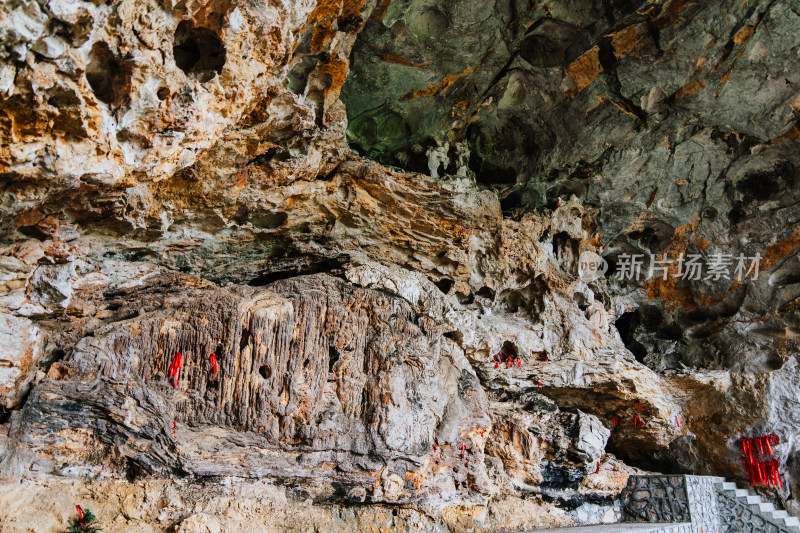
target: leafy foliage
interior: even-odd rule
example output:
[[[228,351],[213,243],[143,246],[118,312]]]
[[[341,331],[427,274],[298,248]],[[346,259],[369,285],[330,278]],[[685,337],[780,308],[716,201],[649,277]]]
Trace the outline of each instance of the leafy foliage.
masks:
[[[102,528],[97,528],[95,522],[98,520],[88,508],[83,511],[83,518],[68,521],[70,533],[96,533],[102,531]]]

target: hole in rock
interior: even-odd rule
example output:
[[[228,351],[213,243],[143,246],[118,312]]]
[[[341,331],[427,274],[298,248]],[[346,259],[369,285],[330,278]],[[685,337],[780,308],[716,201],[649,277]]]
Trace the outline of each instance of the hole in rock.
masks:
[[[715,207],[707,206],[701,210],[701,215],[703,219],[711,220],[715,220],[718,215],[718,211]]]
[[[450,331],[444,333],[443,336],[452,340],[458,344],[461,344],[463,341],[463,333],[462,333],[458,331]]]
[[[477,183],[485,185],[508,185],[515,184],[517,180],[517,173],[513,168],[507,167],[506,168],[500,167],[488,161],[481,160],[478,156],[473,156],[471,153],[469,161],[469,168],[475,172]]]
[[[794,181],[795,169],[791,162],[787,161],[779,161],[774,164],[772,168],[766,168],[761,170],[749,172],[735,185],[736,189],[742,193],[745,201],[765,201],[776,198],[779,195],[784,193],[789,185]]]
[[[500,298],[504,303],[504,310],[508,313],[517,313],[524,309],[527,303],[520,291],[508,291],[501,293]]]
[[[292,67],[287,76],[288,80],[288,89],[294,94],[299,96],[303,94],[307,85],[309,76],[319,64],[321,61],[321,56],[307,56],[303,57]]]
[[[268,212],[266,213],[255,213],[251,215],[250,220],[254,227],[261,229],[275,229],[284,225],[288,218],[288,214],[284,212]]]
[[[545,19],[519,44],[519,53],[522,58],[536,68],[544,68],[558,66],[571,62],[583,49],[579,29],[571,24],[553,19]]]
[[[513,363],[518,357],[518,351],[516,347],[512,342],[508,341],[504,341],[500,351],[494,358],[497,362],[504,363],[510,361]]]
[[[647,446],[642,446],[641,442],[632,439],[621,432],[613,432],[606,446],[606,452],[610,453],[622,460],[628,465],[637,468],[665,474],[680,474],[685,472],[675,471],[674,461],[664,456],[669,454],[661,454]]]
[[[107,104],[121,105],[130,92],[130,79],[132,71],[131,66],[118,60],[114,55],[107,43],[103,42],[97,42],[92,46],[89,56],[89,62],[86,69],[86,78],[98,100]]]
[[[502,351],[507,354],[515,358],[519,355],[516,347],[512,342],[508,341],[504,341],[502,347]]]
[[[305,369],[309,369],[310,365],[310,359],[305,359],[303,363],[303,368]]]
[[[333,373],[335,364],[339,359],[339,353],[337,349],[332,345],[329,348],[329,359],[328,363],[329,373]]]
[[[327,181],[325,182],[332,180],[335,176],[338,169],[338,166],[328,173],[324,175],[320,174],[315,179],[315,181]]]
[[[554,254],[563,271],[568,274],[577,275],[578,271],[579,249],[579,241],[570,237],[568,233],[564,232],[559,232],[553,236],[552,245]]]
[[[476,295],[485,298],[492,300],[494,299],[495,295],[495,291],[490,288],[486,286],[482,286],[477,292]]]
[[[162,101],[168,98],[170,94],[170,90],[166,87],[160,87],[157,91],[156,96]]]
[[[530,191],[524,191],[520,188],[515,188],[500,200],[500,205],[504,215],[513,216],[512,210],[522,207],[530,203],[536,205],[538,201],[538,197],[534,192],[532,195]]]
[[[285,162],[291,160],[292,158],[291,152],[287,150],[278,148],[271,148],[263,153],[258,155],[249,161],[247,162],[247,166],[253,165],[258,166],[266,166],[273,162]]]
[[[37,226],[19,226],[18,231],[27,237],[39,240],[40,241],[44,241],[48,239],[48,235]]]
[[[48,360],[49,358],[49,363],[51,363],[63,360],[66,354],[64,350],[60,348],[55,348],[50,354]]]
[[[259,373],[262,378],[266,380],[269,380],[272,374],[272,371],[269,365],[262,365],[259,369]]]
[[[321,273],[326,273],[334,275],[341,274],[335,270],[340,268],[341,264],[334,260],[322,260],[324,261],[310,262],[305,265],[296,265],[296,268],[278,270],[271,272],[266,272],[255,278],[247,284],[251,286],[264,286],[278,281],[303,275],[307,275]]]
[[[124,465],[125,477],[128,482],[134,482],[143,477],[149,474],[149,470],[138,462],[132,459],[127,459]]]
[[[447,294],[453,286],[454,282],[453,280],[445,278],[442,279],[433,283],[442,293]]]
[[[573,299],[578,306],[580,310],[584,311],[588,309],[589,305],[588,300],[584,294],[579,292],[573,293]]]
[[[640,230],[630,232],[627,237],[632,241],[636,241],[640,247],[645,247],[654,253],[665,249],[669,244],[674,233],[674,228],[666,223],[655,221],[654,227],[646,227]]]
[[[222,70],[226,59],[226,52],[218,35],[213,31],[207,28],[197,27],[190,21],[184,20],[178,26],[175,32],[173,44],[173,53],[176,65],[189,76],[202,82],[210,81]]]
[[[615,322],[615,325],[619,331],[621,339],[625,345],[634,355],[638,362],[643,362],[648,350],[639,342],[635,339],[634,334],[637,328],[640,324],[640,315],[636,311],[623,313]]]
[[[511,118],[500,121],[475,122],[467,128],[467,141],[470,151],[468,166],[475,174],[477,183],[486,186],[500,186],[516,184],[518,172],[527,166],[526,162],[529,158],[537,156],[540,150],[534,141],[536,137],[531,127],[518,118]]]
[[[455,295],[457,295],[458,300],[461,305],[468,305],[474,303],[474,296],[471,291],[470,293],[465,295],[465,294],[459,292]]]

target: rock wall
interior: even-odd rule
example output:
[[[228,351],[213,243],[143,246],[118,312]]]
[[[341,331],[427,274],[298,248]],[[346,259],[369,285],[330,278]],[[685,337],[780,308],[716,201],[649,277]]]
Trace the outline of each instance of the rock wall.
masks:
[[[741,476],[737,437],[776,432],[786,484],[770,495],[796,515],[797,461],[796,260],[796,74],[791,68],[798,15],[788,3],[596,2],[421,3],[403,1],[169,2],[18,0],[2,7],[0,61],[0,237],[0,525],[3,531],[62,531],[76,504],[91,508],[107,531],[505,531],[619,520],[618,496],[631,473],[646,471]],[[760,277],[746,280],[617,279],[622,253],[761,255]],[[611,264],[605,278],[586,271],[586,257]]]

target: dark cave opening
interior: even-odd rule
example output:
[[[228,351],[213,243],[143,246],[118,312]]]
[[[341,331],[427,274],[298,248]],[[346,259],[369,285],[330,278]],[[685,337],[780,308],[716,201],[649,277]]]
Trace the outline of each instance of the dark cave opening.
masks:
[[[456,295],[458,300],[461,305],[469,305],[474,303],[474,295],[471,291],[466,294],[457,291]]]
[[[337,261],[328,259],[329,260],[311,261],[307,262],[309,263],[296,265],[291,268],[265,272],[248,281],[248,286],[265,286],[275,282],[299,276],[323,273],[334,275],[340,275],[341,264]]]
[[[261,365],[258,370],[259,374],[264,380],[268,380],[271,378],[272,372],[271,367],[268,365]]]
[[[482,286],[474,295],[491,300],[494,300],[495,296],[495,291],[487,286]]]
[[[454,281],[451,279],[445,278],[440,279],[440,280],[433,282],[436,287],[444,294],[448,294],[450,290],[454,285]]]
[[[444,333],[443,332],[443,336],[455,342],[459,345],[463,343],[463,333],[462,333],[458,331],[449,331]]]
[[[648,448],[644,446],[635,439],[624,438],[617,437],[613,431],[612,436],[608,441],[605,451],[613,455],[631,466],[653,472],[658,472],[664,474],[674,474],[687,473],[676,466],[673,461],[668,455],[666,450],[656,451]]]
[[[328,370],[330,374],[335,372],[335,365],[338,361],[340,356],[338,350],[331,344],[329,347]]]
[[[504,342],[501,348],[500,353],[505,355],[505,360],[512,360],[518,358],[518,350],[514,343],[510,341],[504,341]]]
[[[467,141],[470,148],[469,167],[475,174],[477,183],[488,186],[495,185],[514,185],[517,181],[517,172],[513,167],[496,162],[497,151],[502,143],[504,147],[499,153],[503,154],[518,142],[510,137],[515,137],[516,132],[506,131],[501,129],[496,133],[472,124],[467,130]]]
[[[221,72],[226,60],[226,51],[219,36],[213,31],[207,28],[196,27],[192,21],[186,20],[180,22],[175,31],[173,45],[173,55],[177,66],[187,75],[204,83],[212,79]]]
[[[640,324],[640,314],[636,311],[623,313],[615,322],[615,325],[625,346],[633,353],[637,361],[643,362],[647,354],[647,350],[634,336],[635,331]]]
[[[552,241],[552,248],[559,265],[564,272],[571,275],[578,275],[579,252],[580,242],[572,238],[567,232],[559,232],[554,235]]]
[[[86,69],[86,78],[98,100],[106,104],[121,105],[129,97],[132,70],[132,66],[118,59],[111,50],[107,43],[101,41],[93,44],[89,56],[89,62]]]
[[[253,226],[260,229],[276,229],[284,225],[288,219],[288,214],[284,212],[266,212],[264,213],[255,213],[251,214],[249,219]]]

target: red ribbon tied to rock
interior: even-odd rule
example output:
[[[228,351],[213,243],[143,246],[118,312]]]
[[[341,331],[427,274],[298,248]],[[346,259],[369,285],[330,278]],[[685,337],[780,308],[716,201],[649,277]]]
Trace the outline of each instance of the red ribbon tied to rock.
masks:
[[[174,383],[174,387],[177,388],[179,379],[180,369],[182,365],[182,356],[179,351],[174,358],[169,368],[169,376],[173,379]]]
[[[212,364],[214,373],[217,373],[217,355],[215,354],[213,354],[210,356],[210,360]]]
[[[83,525],[84,515],[84,513],[80,505],[76,505],[76,507],[78,514],[79,518],[79,522],[82,526]]]
[[[778,486],[783,487],[782,480],[779,472],[780,462],[773,458],[774,452],[771,446],[780,442],[776,434],[770,434],[762,437],[746,438],[740,438],[743,452],[742,462],[744,470],[748,475],[752,486],[759,484],[763,484],[767,486]]]

